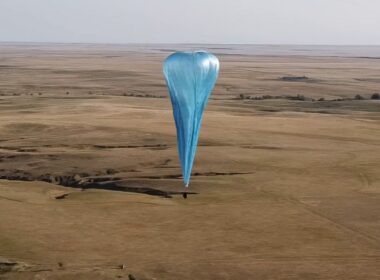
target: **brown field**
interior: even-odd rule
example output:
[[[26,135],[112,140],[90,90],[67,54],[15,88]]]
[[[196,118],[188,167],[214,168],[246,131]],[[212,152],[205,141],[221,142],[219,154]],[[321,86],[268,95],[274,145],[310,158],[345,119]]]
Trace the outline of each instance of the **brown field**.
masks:
[[[161,63],[172,49],[194,48],[195,46],[161,46],[0,44],[0,279],[128,279],[128,275],[138,280],[217,279],[294,280],[337,279],[380,280],[380,100],[371,100],[371,94],[380,91],[380,59],[375,56],[353,55],[355,49],[341,56],[325,51],[308,51],[258,52],[237,50],[233,47],[201,46],[216,53],[221,61],[220,78],[205,114],[188,199],[182,199],[183,186],[176,148],[176,139],[170,104],[161,72]],[[365,100],[354,100],[357,93]]]

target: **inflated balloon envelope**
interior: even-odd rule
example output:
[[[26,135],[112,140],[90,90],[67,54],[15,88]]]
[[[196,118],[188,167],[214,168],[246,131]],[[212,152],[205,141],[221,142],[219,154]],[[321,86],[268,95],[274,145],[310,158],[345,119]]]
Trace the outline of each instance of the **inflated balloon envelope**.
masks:
[[[195,52],[177,52],[169,56],[165,61],[163,66],[163,70],[169,91],[172,104],[177,134],[178,151],[182,169],[183,179],[186,187],[188,187],[197,146],[203,113],[209,97],[213,89],[219,73],[219,62],[216,56],[204,51],[199,51]]]

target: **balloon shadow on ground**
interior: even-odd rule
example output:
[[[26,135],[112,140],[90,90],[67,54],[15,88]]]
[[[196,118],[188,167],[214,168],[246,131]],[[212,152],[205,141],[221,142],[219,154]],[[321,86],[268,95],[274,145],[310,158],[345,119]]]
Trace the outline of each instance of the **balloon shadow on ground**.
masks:
[[[193,192],[186,192],[170,191],[166,191],[154,188],[148,187],[126,186],[117,184],[116,182],[108,182],[106,183],[89,183],[81,186],[79,187],[83,190],[90,189],[98,189],[114,191],[127,192],[137,193],[149,195],[153,196],[157,196],[167,198],[173,198],[173,196],[177,196],[182,195],[185,199],[189,195],[194,195],[199,193]]]

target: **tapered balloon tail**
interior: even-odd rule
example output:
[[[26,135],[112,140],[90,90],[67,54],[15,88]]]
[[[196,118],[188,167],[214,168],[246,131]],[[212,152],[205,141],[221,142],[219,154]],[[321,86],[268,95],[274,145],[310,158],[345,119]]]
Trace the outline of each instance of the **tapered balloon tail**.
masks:
[[[166,59],[163,66],[163,70],[170,95],[176,127],[178,149],[182,170],[183,180],[186,188],[188,187],[196,151],[203,113],[210,95],[215,84],[219,71],[219,60],[213,55],[203,51],[198,52],[178,52],[171,55]]]

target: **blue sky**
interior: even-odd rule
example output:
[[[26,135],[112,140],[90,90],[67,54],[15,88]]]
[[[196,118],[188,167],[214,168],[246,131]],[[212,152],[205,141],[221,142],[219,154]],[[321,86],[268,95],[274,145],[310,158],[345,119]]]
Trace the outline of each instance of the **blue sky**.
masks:
[[[190,0],[186,1],[178,0],[0,0],[0,41],[47,42],[87,42],[110,43],[220,43],[285,44],[376,44],[380,45],[380,0]]]

